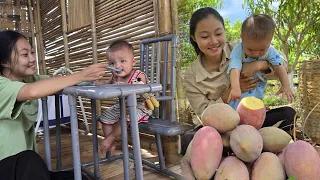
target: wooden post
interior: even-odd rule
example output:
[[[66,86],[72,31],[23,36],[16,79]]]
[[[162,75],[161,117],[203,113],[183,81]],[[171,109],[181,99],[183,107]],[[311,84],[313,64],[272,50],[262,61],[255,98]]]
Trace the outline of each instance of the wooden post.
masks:
[[[168,34],[172,33],[172,29],[171,12],[171,5],[170,0],[158,0],[159,10],[159,28],[160,34]]]
[[[154,15],[155,27],[155,31],[156,37],[159,37],[159,9],[158,0],[153,0]]]
[[[182,65],[181,58],[180,49],[181,51],[181,46],[178,42],[178,47],[176,63],[176,76],[177,74],[176,81],[176,86],[177,86],[176,90],[176,94],[177,100],[176,99],[177,107],[176,116],[178,121],[181,122],[193,124],[192,118],[192,114],[188,108],[187,100],[183,83]],[[179,36],[179,29],[178,12],[177,1],[179,0],[173,0],[171,1],[172,11],[172,17],[173,30],[174,34],[178,34]]]
[[[62,23],[62,29],[63,35],[64,49],[65,65],[66,68],[70,68],[69,61],[69,51],[68,44],[67,29],[68,31],[67,27],[67,23],[66,8],[66,0],[62,0],[60,1],[61,3],[61,7]]]
[[[172,1],[170,0],[158,0],[157,3],[158,3],[159,17],[159,36],[163,36],[167,34],[171,34],[175,31],[173,31],[174,27],[171,25],[173,25],[172,20],[175,13],[172,13]],[[179,157],[177,156],[178,152],[178,145],[179,141],[177,136],[169,137],[164,136],[162,137],[164,156],[165,156],[166,164],[174,164],[178,162],[179,162]],[[171,49],[171,45],[170,43],[168,53],[169,57],[168,61],[168,74],[172,73],[171,72],[171,61],[172,61],[171,57],[172,53]],[[167,93],[171,93],[171,91],[170,86],[171,82],[169,78],[167,82],[168,82]],[[168,108],[167,114],[171,113]],[[164,47],[162,47],[162,52],[164,52]],[[170,104],[168,102],[167,106],[169,107]]]
[[[32,38],[31,43],[33,48],[35,48],[35,41],[34,26],[34,21],[33,12],[33,8],[31,0],[28,0],[28,12],[30,20],[30,27],[29,27],[31,31],[31,40]]]
[[[36,10],[35,17],[36,33],[35,33],[37,41],[37,48],[38,56],[39,70],[40,74],[44,75],[47,74],[46,67],[44,51],[43,40],[41,27],[41,23],[40,6],[40,0],[36,0],[36,6],[34,10],[35,12]]]
[[[97,46],[97,35],[96,31],[95,16],[95,5],[94,0],[90,0],[90,5],[89,3],[90,9],[91,23],[92,41],[92,48],[93,48],[92,52],[93,58],[93,62],[94,64],[98,63]],[[97,115],[100,115],[101,113],[101,102],[100,100],[96,100],[96,109]],[[98,129],[102,129],[100,128],[102,127],[100,123],[97,123],[98,127]]]

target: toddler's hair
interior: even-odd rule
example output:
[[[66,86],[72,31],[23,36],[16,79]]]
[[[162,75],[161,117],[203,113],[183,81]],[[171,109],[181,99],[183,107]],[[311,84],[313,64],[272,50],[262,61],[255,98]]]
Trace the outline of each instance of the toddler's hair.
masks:
[[[106,52],[108,53],[109,52],[113,52],[121,50],[119,49],[124,49],[124,48],[129,50],[133,55],[133,46],[131,44],[124,40],[118,40],[113,42],[112,42],[108,48],[107,48]]]
[[[256,39],[259,40],[267,38],[273,37],[275,29],[275,25],[276,26],[274,21],[270,16],[263,14],[256,14],[249,17],[243,22],[241,32],[244,35],[250,38]]]

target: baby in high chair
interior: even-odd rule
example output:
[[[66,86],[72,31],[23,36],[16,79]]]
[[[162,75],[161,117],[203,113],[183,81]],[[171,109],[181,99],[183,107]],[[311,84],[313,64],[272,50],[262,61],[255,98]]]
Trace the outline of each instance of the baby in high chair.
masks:
[[[132,68],[136,62],[134,58],[133,46],[126,41],[120,40],[112,43],[109,47],[106,52],[107,56],[107,61],[108,65],[111,69],[115,68],[112,72],[112,77],[106,81],[100,82],[95,82],[95,84],[146,84],[148,80],[144,72]],[[115,149],[115,144],[114,144],[116,137],[121,136],[120,110],[119,101],[118,98],[116,104],[102,112],[102,113],[99,119],[102,124],[104,136],[106,137],[102,140],[100,150],[102,152],[110,151]],[[142,96],[145,100],[145,102],[137,104],[136,120],[140,123],[143,122],[148,122],[149,117],[152,115],[152,111],[155,105],[157,107],[159,104],[152,95],[145,94]],[[130,123],[130,120],[127,116],[127,122]]]

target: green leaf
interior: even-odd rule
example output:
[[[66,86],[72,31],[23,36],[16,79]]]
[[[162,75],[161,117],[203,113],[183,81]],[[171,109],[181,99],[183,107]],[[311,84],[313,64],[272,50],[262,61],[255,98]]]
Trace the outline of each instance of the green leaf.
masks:
[[[295,180],[297,179],[293,176],[290,176],[288,180]]]

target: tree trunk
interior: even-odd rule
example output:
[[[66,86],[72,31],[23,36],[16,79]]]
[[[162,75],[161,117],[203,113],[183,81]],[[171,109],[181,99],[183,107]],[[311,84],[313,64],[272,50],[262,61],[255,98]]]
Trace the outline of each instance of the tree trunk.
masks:
[[[294,71],[292,71],[288,73],[289,85],[290,83],[290,88],[294,93],[294,86],[293,77]]]

